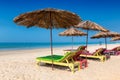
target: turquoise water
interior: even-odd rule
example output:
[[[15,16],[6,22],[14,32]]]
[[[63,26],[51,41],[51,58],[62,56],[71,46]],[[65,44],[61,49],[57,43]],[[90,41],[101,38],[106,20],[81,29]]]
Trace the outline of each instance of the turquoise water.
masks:
[[[35,49],[40,48],[49,48],[50,47],[50,43],[0,43],[0,50],[5,50],[18,49],[30,49],[37,48]],[[53,43],[53,47],[59,47],[66,46],[70,46],[73,44],[71,43]],[[85,43],[74,43],[74,45],[82,45]]]
[[[35,49],[40,48],[49,48],[50,47],[50,43],[0,43],[0,50],[9,50],[13,49],[11,50],[16,49],[32,49],[37,48]],[[68,46],[72,46],[72,43],[53,43],[53,47],[61,47]],[[85,43],[74,43],[74,46],[79,45],[77,46],[84,45],[85,45]],[[97,43],[88,43],[91,44],[99,44]]]

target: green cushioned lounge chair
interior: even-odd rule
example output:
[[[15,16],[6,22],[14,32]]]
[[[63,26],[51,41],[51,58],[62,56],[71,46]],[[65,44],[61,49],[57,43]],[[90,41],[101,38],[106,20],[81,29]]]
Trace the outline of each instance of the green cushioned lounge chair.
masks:
[[[52,64],[52,58],[53,60],[53,64],[56,65],[64,66],[68,66],[73,73],[74,71],[74,67],[77,66],[80,71],[80,66],[79,62],[73,60],[73,56],[75,55],[75,52],[67,52],[64,56],[60,55],[56,55],[50,56],[52,55],[42,57],[38,57],[37,56],[36,61],[38,65],[41,63],[45,63]]]

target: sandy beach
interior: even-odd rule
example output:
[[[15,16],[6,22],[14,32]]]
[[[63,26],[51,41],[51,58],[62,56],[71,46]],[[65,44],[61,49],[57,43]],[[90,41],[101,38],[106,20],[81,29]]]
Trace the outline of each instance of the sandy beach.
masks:
[[[47,65],[37,66],[35,62],[35,58],[41,56],[50,55],[50,49],[48,48],[43,48],[45,49],[40,49],[22,50],[14,50],[4,51],[0,51],[0,80],[120,80],[120,56],[110,56],[112,57],[108,60],[104,62],[95,61],[91,60],[88,60],[88,67],[84,69],[79,70],[81,71],[76,71],[74,74],[68,70],[68,68],[61,67],[55,66],[54,70],[52,70],[50,65]],[[59,48],[54,48],[54,54],[58,54],[63,55],[64,53],[63,49],[68,49],[72,47],[61,47]],[[94,50],[101,47],[104,47],[104,45],[90,45],[89,44],[88,49],[90,52],[96,51]],[[120,44],[109,44],[108,47],[108,49],[111,49],[115,47],[120,45]],[[77,48],[79,46],[74,46],[74,48]]]

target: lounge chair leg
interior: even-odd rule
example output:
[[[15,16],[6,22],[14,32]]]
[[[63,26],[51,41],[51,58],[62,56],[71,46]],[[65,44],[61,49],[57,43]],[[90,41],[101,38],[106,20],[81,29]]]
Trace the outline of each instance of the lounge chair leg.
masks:
[[[83,69],[83,64],[85,68],[86,67],[89,66],[87,64],[87,60],[85,59],[81,61],[80,62],[80,69]]]
[[[70,66],[72,67],[72,71],[74,74],[74,65]]]
[[[40,68],[39,64],[40,66],[40,62],[36,62],[36,68],[40,69],[38,68]]]
[[[71,65],[69,66],[73,74],[74,72],[74,65]]]
[[[81,67],[80,69],[81,64],[78,64],[78,69],[80,72]]]
[[[104,62],[103,58],[99,59],[102,61],[100,62]]]
[[[39,66],[41,64],[38,62],[35,63]]]
[[[101,62],[104,62],[106,59],[106,57],[102,57],[101,60]]]
[[[98,59],[100,59],[100,62],[104,62],[103,61],[102,57]]]
[[[103,57],[103,62],[106,61],[106,57]]]
[[[86,59],[85,62],[85,67],[88,67],[88,63]]]

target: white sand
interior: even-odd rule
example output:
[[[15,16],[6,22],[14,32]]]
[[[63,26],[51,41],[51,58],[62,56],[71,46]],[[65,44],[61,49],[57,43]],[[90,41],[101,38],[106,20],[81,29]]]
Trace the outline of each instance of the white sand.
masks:
[[[96,61],[90,60],[88,60],[89,64],[88,63],[88,68],[83,69],[80,71],[76,71],[74,74],[70,72],[67,68],[62,67],[56,67],[52,72],[51,66],[47,65],[46,67],[46,65],[38,67],[35,62],[35,58],[39,56],[49,55],[50,53],[50,49],[35,49],[31,50],[24,50],[4,51],[0,51],[0,80],[120,80],[120,56],[112,56],[110,60],[103,62]],[[59,54],[63,55],[64,54],[63,49],[67,49],[72,47],[63,47],[61,48],[54,48],[54,52],[55,54]],[[87,47],[90,52],[92,52],[96,49],[100,47],[104,47],[104,45],[101,46],[97,45],[91,45]],[[108,49],[110,49],[119,45],[120,45],[120,44],[109,44],[108,47]],[[77,47],[78,46],[74,47],[77,48]]]

